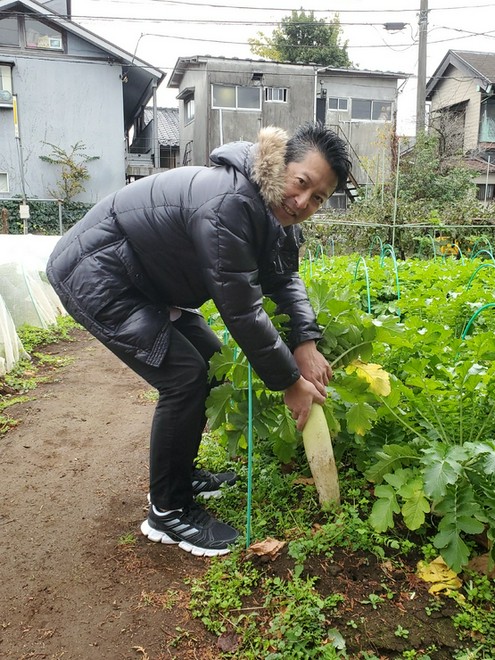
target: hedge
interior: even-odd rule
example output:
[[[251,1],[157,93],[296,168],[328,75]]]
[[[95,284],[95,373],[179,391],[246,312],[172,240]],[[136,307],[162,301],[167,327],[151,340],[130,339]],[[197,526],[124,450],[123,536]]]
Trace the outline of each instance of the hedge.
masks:
[[[28,202],[30,215],[27,226],[29,234],[36,234],[55,235],[60,233],[59,205],[56,200],[52,201],[40,200],[31,200]],[[20,199],[0,199],[0,210],[2,221],[5,216],[4,208],[7,212],[8,234],[24,234],[24,223],[19,214]],[[80,202],[63,202],[62,207],[62,221],[63,231],[67,230],[79,220],[93,205]],[[5,233],[5,227],[2,232]]]

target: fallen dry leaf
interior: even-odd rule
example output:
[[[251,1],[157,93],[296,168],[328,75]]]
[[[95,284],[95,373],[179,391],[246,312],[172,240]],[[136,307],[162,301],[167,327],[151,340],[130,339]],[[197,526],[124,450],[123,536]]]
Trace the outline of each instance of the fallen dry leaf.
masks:
[[[492,579],[495,578],[495,567],[489,553],[487,553],[482,555],[474,557],[470,560],[466,567],[470,570],[478,572],[483,574],[487,576]]]
[[[459,589],[462,583],[456,573],[448,567],[443,558],[439,556],[430,562],[420,561],[417,565],[417,576],[427,582],[433,583],[429,589],[429,593],[434,594],[444,592],[448,592],[453,589]]]
[[[314,485],[314,479],[311,477],[300,477],[296,479],[295,479],[293,483],[295,484],[306,485]]]
[[[239,645],[239,636],[234,633],[222,633],[217,641],[217,645],[219,649],[223,652],[228,653],[232,653],[236,651]]]
[[[286,542],[269,537],[264,540],[253,544],[248,548],[248,554],[254,554],[258,556],[268,557],[272,560],[276,559],[280,555],[281,551],[286,544]]]

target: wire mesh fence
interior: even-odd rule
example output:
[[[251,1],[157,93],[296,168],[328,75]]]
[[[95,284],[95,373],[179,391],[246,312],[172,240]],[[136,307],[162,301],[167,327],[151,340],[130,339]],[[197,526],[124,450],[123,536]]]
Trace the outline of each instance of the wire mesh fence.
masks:
[[[470,257],[485,245],[495,246],[495,221],[489,222],[475,218],[468,224],[442,224],[412,223],[408,224],[372,223],[346,220],[343,214],[341,219],[330,219],[324,216],[316,217],[304,223],[303,230],[305,241],[302,251],[302,257],[309,249],[313,255],[322,252],[328,256],[352,254],[380,254],[381,246],[385,244],[392,245],[398,258],[403,259],[412,257],[431,258],[449,256],[455,258]]]

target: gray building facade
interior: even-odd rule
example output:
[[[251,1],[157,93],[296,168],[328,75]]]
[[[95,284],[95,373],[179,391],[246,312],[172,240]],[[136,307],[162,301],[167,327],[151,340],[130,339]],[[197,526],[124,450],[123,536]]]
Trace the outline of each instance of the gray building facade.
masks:
[[[76,143],[83,145],[85,154],[98,157],[87,165],[91,179],[86,182],[86,192],[79,195],[75,200],[92,203],[125,184],[128,134],[164,76],[162,72],[139,60],[79,26],[53,10],[49,3],[41,4],[27,0],[19,2],[0,0],[0,197],[49,198],[60,178],[60,168],[40,159],[53,153],[53,145],[68,153]]]
[[[389,176],[392,167],[398,90],[397,82],[407,76],[403,74],[274,62],[262,60],[234,59],[204,56],[197,56],[189,58],[179,58],[169,79],[168,87],[178,89],[180,138],[180,160],[182,164],[204,165],[208,163],[209,154],[218,144],[239,140],[255,141],[259,128],[270,125],[280,126],[290,133],[303,122],[318,119],[331,127],[347,142],[353,164],[353,173],[356,186],[377,184]],[[346,194],[332,198],[332,204],[344,208],[353,194],[349,189]]]

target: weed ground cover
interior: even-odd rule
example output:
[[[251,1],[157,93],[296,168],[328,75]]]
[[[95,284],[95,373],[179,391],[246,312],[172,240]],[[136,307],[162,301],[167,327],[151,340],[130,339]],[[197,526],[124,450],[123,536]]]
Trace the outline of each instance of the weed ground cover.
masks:
[[[242,531],[239,547],[231,556],[212,561],[192,557],[174,547],[151,544],[138,533],[146,508],[148,433],[154,393],[98,344],[81,331],[42,350],[35,341],[30,349],[39,355],[14,376],[1,400],[13,402],[8,414],[19,423],[3,435],[0,521],[2,536],[0,615],[0,656],[7,658],[138,658],[150,660],[202,658],[276,659],[311,658],[463,660],[495,658],[495,592],[489,564],[490,492],[493,388],[493,327],[489,309],[465,340],[459,337],[464,312],[453,310],[471,273],[446,262],[434,266],[452,279],[450,287],[423,282],[419,265],[404,264],[400,319],[394,311],[393,279],[387,302],[374,294],[372,314],[367,313],[363,281],[354,278],[354,261],[338,259],[310,277],[312,295],[321,319],[331,330],[325,351],[335,364],[334,388],[330,392],[327,415],[335,438],[343,505],[335,511],[321,512],[301,445],[278,395],[264,391],[254,377],[254,438],[249,549],[246,545],[248,484],[246,387],[248,370],[241,354],[228,345],[215,368],[229,377],[211,400],[210,428],[200,456],[206,468],[234,467],[240,476],[237,485],[207,507]],[[370,393],[346,367],[358,356],[384,365],[393,377],[397,400]],[[468,554],[454,574],[437,560],[445,547],[436,540],[439,520],[448,520],[442,536],[464,542]],[[450,525],[458,519],[445,515],[440,502],[463,492],[455,501],[463,529],[453,536]],[[425,284],[424,300],[438,296],[427,308],[437,316],[430,319],[415,299],[413,281]],[[447,387],[455,404],[447,408],[441,394]],[[419,574],[418,562],[429,568],[430,583]],[[479,304],[475,290],[465,310]],[[427,484],[442,484],[440,493]],[[425,389],[420,380],[436,385]]]

